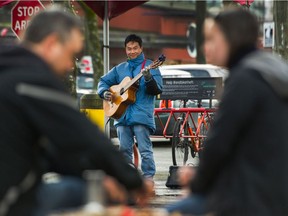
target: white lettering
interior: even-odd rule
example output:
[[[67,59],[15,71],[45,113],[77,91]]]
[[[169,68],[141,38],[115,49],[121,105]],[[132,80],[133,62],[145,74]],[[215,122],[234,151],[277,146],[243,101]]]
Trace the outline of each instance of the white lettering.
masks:
[[[23,16],[27,17],[25,16],[27,16],[26,12],[27,10],[27,6],[23,6]]]
[[[23,7],[18,7],[17,9],[18,13],[17,16],[19,17],[23,16],[21,8]]]
[[[34,9],[34,13],[36,14],[40,11],[40,7],[36,6]]]
[[[32,16],[34,11],[32,7],[28,7],[27,12],[28,16]]]
[[[25,16],[24,17],[28,16],[32,16],[39,12],[40,11],[40,7],[38,6],[35,7],[29,6],[30,7],[24,6],[20,7],[18,7],[17,10],[18,13],[17,14],[18,18],[19,17]]]
[[[22,20],[21,23],[21,30],[24,30],[26,27],[27,21],[26,20]]]
[[[16,21],[15,26],[14,30],[15,28],[15,32],[16,31],[21,29],[20,25],[20,21]]]
[[[22,20],[20,21],[16,21],[14,29],[16,31],[20,31],[26,29],[26,28],[29,23],[30,22],[26,20]]]

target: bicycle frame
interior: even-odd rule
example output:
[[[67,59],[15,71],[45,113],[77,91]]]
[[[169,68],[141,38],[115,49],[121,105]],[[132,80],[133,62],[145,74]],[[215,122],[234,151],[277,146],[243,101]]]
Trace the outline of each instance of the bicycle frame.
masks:
[[[184,138],[191,138],[194,142],[198,139],[201,139],[206,137],[206,136],[200,133],[201,129],[201,125],[202,127],[203,123],[207,130],[208,128],[208,124],[207,119],[211,124],[212,120],[211,114],[216,112],[216,108],[173,108],[169,109],[155,108],[154,110],[154,114],[157,118],[160,124],[163,129],[163,136],[159,136],[162,137],[167,138],[171,138],[174,136],[172,135],[167,135],[167,129],[173,117],[176,121],[178,117],[185,116],[182,124],[180,129],[179,136],[183,137]],[[183,135],[182,133],[186,124],[190,121],[189,120],[191,121],[193,125],[196,128],[195,132],[191,127],[187,127],[189,128],[189,135]],[[162,122],[160,115],[164,113],[169,113],[168,117],[167,122]],[[191,114],[196,113],[201,117],[196,120],[198,121],[196,121]]]

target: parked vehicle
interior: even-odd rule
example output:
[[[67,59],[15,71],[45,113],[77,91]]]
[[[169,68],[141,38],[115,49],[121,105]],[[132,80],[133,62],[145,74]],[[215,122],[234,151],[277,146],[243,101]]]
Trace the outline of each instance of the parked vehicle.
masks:
[[[190,77],[222,77],[225,79],[227,78],[228,74],[227,70],[224,69],[220,67],[208,64],[182,64],[178,65],[167,65],[160,67],[160,71],[163,77],[169,78],[170,77],[183,77],[181,78]]]
[[[160,67],[160,71],[163,79],[168,78],[186,78],[199,77],[197,78],[204,77],[222,77],[224,81],[228,76],[228,71],[222,68],[213,65],[207,64],[184,64],[182,65],[167,65]],[[186,107],[197,108],[201,103],[201,107],[216,107],[218,103],[218,100],[214,99],[210,102],[207,98],[200,101],[199,100],[195,100],[191,98],[187,98]],[[160,136],[163,134],[163,130],[158,119],[155,118],[156,128],[155,136]],[[183,101],[179,100],[175,100],[168,104],[172,107],[167,108],[178,108],[183,107]],[[167,131],[167,135],[172,135],[175,122],[175,120],[171,118]],[[160,118],[163,123],[167,122],[169,114],[161,114]],[[162,101],[156,100],[155,104],[155,108],[161,108]],[[154,141],[160,140],[156,138],[152,140]],[[164,141],[162,138],[160,141]]]
[[[79,105],[80,103],[80,99],[82,95],[93,93],[94,81],[93,77],[91,76],[78,75],[76,78],[76,86],[77,100]]]
[[[224,81],[227,78],[228,74],[227,70],[213,65],[205,64],[186,64],[182,65],[167,65],[159,67],[163,79],[168,78],[182,78],[203,77],[222,77]],[[155,136],[159,136],[163,135],[163,130],[160,125],[159,120],[155,118],[156,127]],[[189,99],[186,104],[187,107],[196,107],[200,104],[198,100]],[[183,106],[183,101],[179,100],[176,100],[171,102],[171,107],[175,108],[179,108]],[[113,125],[113,118],[110,123],[110,134],[111,138],[117,137],[116,131]],[[176,120],[172,119],[167,130],[167,134],[172,134],[175,121]],[[210,101],[206,99],[201,101],[202,107],[210,107]],[[168,139],[156,138],[152,136],[152,141],[156,142],[171,141]],[[167,122],[169,114],[161,114],[160,118],[162,122]],[[155,101],[155,108],[159,108],[161,102],[158,98]],[[218,102],[215,98],[212,101],[212,107],[217,106]]]

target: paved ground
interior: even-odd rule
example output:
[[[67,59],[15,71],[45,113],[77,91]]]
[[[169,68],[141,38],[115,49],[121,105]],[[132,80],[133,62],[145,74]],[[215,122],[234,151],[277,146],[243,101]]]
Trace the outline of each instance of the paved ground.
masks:
[[[156,194],[155,198],[151,201],[151,205],[157,207],[162,207],[170,203],[176,202],[177,200],[181,199],[181,196],[185,193],[180,189],[172,189],[168,188],[165,186],[169,173],[169,167],[172,166],[172,154],[171,147],[169,143],[170,142],[153,142],[154,148],[153,148],[156,167],[156,174],[154,178],[155,184],[155,190]],[[190,154],[188,159],[187,164],[196,165],[197,165],[198,161],[198,158],[192,158]],[[112,138],[113,143],[119,146],[119,142],[117,138],[113,139]],[[140,168],[141,164],[139,164]]]
[[[155,187],[156,197],[151,200],[150,205],[155,211],[159,208],[161,208],[180,199],[184,193],[182,189],[170,189],[165,186],[166,181],[169,174],[169,168],[172,164],[172,160],[171,149],[169,143],[163,144],[154,144],[154,155],[156,166],[157,171],[154,179],[155,183]],[[78,212],[67,212],[67,215],[64,211],[64,213],[57,213],[50,216],[67,216],[86,215],[88,214],[83,214],[82,210]],[[197,165],[199,159],[190,157],[188,163]],[[111,140],[117,145],[117,140]]]
[[[154,178],[155,182],[155,188],[156,194],[155,198],[151,201],[151,205],[158,207],[161,207],[168,204],[176,201],[181,198],[182,194],[183,196],[183,191],[179,189],[172,189],[168,188],[165,186],[169,173],[169,168],[172,164],[172,157],[171,148],[168,144],[164,145],[162,144],[160,145],[154,144],[154,155],[156,166],[156,170],[157,170],[156,174]],[[197,165],[198,160],[197,158],[193,159],[191,156],[189,159],[189,163]]]

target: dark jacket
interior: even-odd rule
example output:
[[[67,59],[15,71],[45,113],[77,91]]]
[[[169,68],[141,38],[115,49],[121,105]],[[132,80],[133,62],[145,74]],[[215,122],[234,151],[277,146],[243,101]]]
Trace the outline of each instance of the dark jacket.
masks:
[[[224,94],[214,123],[209,133],[200,163],[198,172],[191,184],[192,193],[206,194],[209,198],[210,206],[216,215],[225,216],[284,216],[288,215],[288,135],[288,68],[286,63],[274,56],[258,51],[253,51],[243,55],[231,65],[230,75],[225,84]]]
[[[61,174],[81,176],[84,169],[102,169],[108,174],[114,177],[128,189],[136,189],[142,187],[142,180],[137,171],[127,164],[121,153],[113,146],[108,138],[82,114],[78,111],[76,103],[65,90],[62,82],[52,71],[47,64],[34,54],[21,47],[11,47],[7,49],[1,46],[0,51],[0,112],[1,116],[0,127],[0,204],[11,188],[22,184],[29,171],[37,177],[28,179],[34,186],[39,183],[41,175],[46,171],[54,171]],[[28,192],[24,191],[24,195],[20,195],[17,204],[12,206],[12,211],[9,215],[30,215],[31,207],[35,206],[34,191],[29,186]]]

